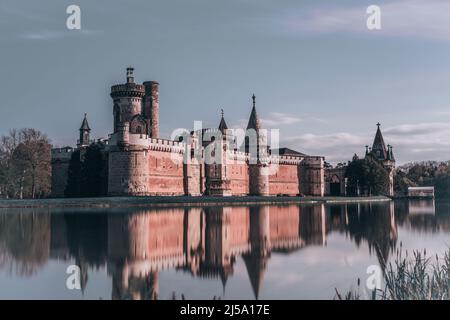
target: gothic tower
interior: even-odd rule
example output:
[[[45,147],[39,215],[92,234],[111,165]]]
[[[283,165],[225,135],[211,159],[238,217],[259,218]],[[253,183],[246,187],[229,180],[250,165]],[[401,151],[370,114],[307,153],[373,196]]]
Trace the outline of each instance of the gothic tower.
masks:
[[[387,144],[387,148],[380,128],[381,124],[377,122],[377,129],[371,150],[366,147],[366,155],[371,155],[380,162],[387,171],[389,175],[389,181],[387,193],[390,196],[394,196],[394,180],[395,162],[395,158],[393,152],[392,146]]]
[[[261,122],[256,110],[256,98],[254,94],[252,95],[253,105],[246,131],[245,144],[245,150],[249,155],[249,175],[250,195],[265,196],[269,194],[269,178],[268,155],[267,138],[265,132],[261,128]]]
[[[89,146],[90,142],[90,132],[91,130],[88,123],[87,119],[87,115],[85,112],[84,118],[82,122],[82,124],[79,130],[80,134],[79,135],[79,140],[77,146],[78,147],[85,147]]]
[[[227,171],[228,155],[230,148],[230,144],[233,138],[228,128],[224,118],[223,111],[222,112],[221,120],[217,129],[205,131],[204,138],[207,141],[212,141],[205,149],[207,154],[208,154],[205,166],[206,172],[206,189],[209,195],[224,196],[231,196],[231,187],[229,175],[230,176],[229,167]]]

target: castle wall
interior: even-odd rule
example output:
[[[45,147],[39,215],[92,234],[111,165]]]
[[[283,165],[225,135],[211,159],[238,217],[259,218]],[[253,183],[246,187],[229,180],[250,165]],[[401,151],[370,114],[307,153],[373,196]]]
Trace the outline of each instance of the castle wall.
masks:
[[[171,150],[169,146],[161,144],[159,150],[152,150],[146,147],[142,148],[135,147],[123,150],[118,148],[110,150],[109,165],[108,194],[112,196],[126,195],[131,196],[141,196],[164,195],[169,196],[180,195],[184,195],[184,183],[183,154],[169,151]],[[167,146],[167,150],[163,148]]]
[[[181,154],[162,151],[149,151],[149,168],[148,166],[149,173],[148,186],[150,195],[184,195],[184,182],[183,159],[183,155]]]
[[[183,164],[183,174],[184,194],[192,196],[200,196],[203,191],[202,185],[203,177],[203,166],[195,162],[193,163]]]
[[[68,179],[68,174],[70,162],[73,153],[71,148],[63,148],[59,149],[52,149],[52,165],[51,180],[51,196],[56,198],[65,196],[65,190],[67,185]]]
[[[269,177],[269,195],[284,195],[295,196],[301,193],[300,178],[300,172],[301,168],[297,165],[287,164],[278,164],[278,167],[273,168],[273,173]]]
[[[324,196],[325,189],[324,172],[324,157],[307,157],[302,161],[301,170],[301,189],[303,194],[313,196]]]
[[[249,194],[249,173],[248,166],[245,162],[243,163],[235,163],[228,165],[227,169],[230,179],[230,183],[231,191],[232,195],[236,196],[240,196]]]
[[[65,189],[67,185],[68,179],[69,162],[58,161],[54,161],[52,164],[52,175],[51,180],[52,185],[51,196],[57,198],[65,196]]]
[[[135,195],[140,195],[142,196],[150,194],[149,183],[149,159],[150,159],[148,151],[140,149],[141,150],[130,150],[125,152],[118,150],[111,150],[109,156],[109,162],[108,166],[109,170],[108,179],[108,195],[113,196],[121,196],[126,195],[130,196]]]

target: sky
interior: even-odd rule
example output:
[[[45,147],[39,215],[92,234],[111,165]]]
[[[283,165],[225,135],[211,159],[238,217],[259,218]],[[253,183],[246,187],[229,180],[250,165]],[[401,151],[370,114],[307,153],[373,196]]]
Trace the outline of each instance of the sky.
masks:
[[[192,128],[195,120],[202,120],[205,127],[218,126],[222,108],[229,127],[244,127],[251,112],[251,95],[255,93],[258,112],[266,129],[280,129],[281,145],[312,155],[323,155],[332,163],[347,161],[356,153],[363,156],[366,145],[371,145],[376,131],[376,123],[380,122],[386,143],[391,144],[398,163],[426,160],[450,160],[450,2],[446,0],[342,0],[338,1],[300,0],[132,0],[128,1],[108,0],[44,0],[40,1],[2,0],[0,4],[0,134],[7,134],[10,128],[33,127],[45,132],[56,146],[75,145],[83,115],[87,112],[93,138],[107,137],[112,130],[112,101],[109,95],[111,85],[125,82],[125,68],[133,65],[137,82],[156,80],[160,83],[160,129],[163,137],[168,138],[174,128]],[[68,30],[66,26],[66,8],[73,3],[81,7],[81,30]],[[381,8],[381,30],[367,30],[367,7],[374,4]]]

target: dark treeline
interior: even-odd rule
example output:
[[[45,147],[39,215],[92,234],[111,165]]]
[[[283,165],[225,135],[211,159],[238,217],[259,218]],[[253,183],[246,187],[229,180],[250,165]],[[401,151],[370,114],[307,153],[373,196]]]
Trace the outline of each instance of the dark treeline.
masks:
[[[419,163],[407,164],[397,168],[394,183],[395,190],[398,195],[406,195],[408,187],[421,186],[435,186],[435,195],[439,198],[450,198],[450,162],[440,162],[430,161],[428,162],[423,162]]]
[[[76,150],[73,154],[69,165],[68,180],[65,192],[65,197],[94,197],[105,196],[107,193],[107,161],[103,156],[100,145],[96,144],[93,144],[88,147]]]
[[[362,159],[358,158],[355,154],[352,161],[348,163],[345,175],[347,179],[347,194],[352,196],[359,195],[371,196],[384,195],[388,194],[389,182],[389,175],[387,171],[378,160],[369,155]]]
[[[21,199],[26,198],[41,198],[46,197],[50,194],[51,188],[51,147],[50,142],[46,135],[35,129],[26,128],[18,130],[16,129],[10,130],[9,135],[1,136],[0,139],[0,197]]]

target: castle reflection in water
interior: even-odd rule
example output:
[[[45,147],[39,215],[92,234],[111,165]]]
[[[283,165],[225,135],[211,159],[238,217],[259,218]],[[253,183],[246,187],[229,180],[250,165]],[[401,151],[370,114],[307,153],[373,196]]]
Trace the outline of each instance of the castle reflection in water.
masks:
[[[14,271],[24,276],[33,275],[52,258],[68,262],[74,260],[82,269],[82,288],[86,286],[89,270],[105,267],[112,281],[112,299],[157,299],[159,292],[159,271],[172,268],[199,277],[220,279],[225,288],[228,278],[232,276],[236,259],[241,256],[245,263],[252,288],[256,299],[264,280],[265,271],[272,253],[286,254],[310,246],[326,246],[328,236],[332,231],[344,234],[359,247],[365,241],[371,254],[375,254],[382,269],[397,246],[398,225],[431,232],[444,229],[450,231],[448,220],[440,221],[435,212],[434,202],[381,202],[377,203],[358,203],[342,205],[300,205],[207,207],[134,209],[80,210],[68,212],[33,210],[25,212],[17,209],[0,212],[0,267],[14,266]]]

